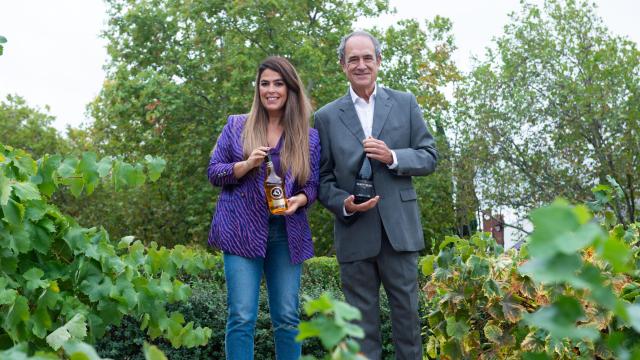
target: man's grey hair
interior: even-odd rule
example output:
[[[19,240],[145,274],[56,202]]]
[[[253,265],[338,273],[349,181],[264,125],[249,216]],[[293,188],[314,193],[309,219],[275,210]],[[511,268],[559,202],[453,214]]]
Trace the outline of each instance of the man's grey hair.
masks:
[[[380,43],[377,38],[376,38],[368,32],[360,30],[357,30],[343,37],[341,40],[337,51],[340,63],[345,63],[345,49],[346,43],[351,37],[358,36],[363,36],[368,38],[373,42],[376,58],[381,58],[381,47]]]

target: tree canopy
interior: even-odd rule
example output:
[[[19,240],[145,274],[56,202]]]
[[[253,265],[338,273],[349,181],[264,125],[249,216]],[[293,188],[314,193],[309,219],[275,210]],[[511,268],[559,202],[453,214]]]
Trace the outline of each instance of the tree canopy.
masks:
[[[58,133],[51,123],[56,119],[48,113],[48,108],[40,109],[29,106],[24,98],[16,95],[7,95],[6,99],[0,101],[0,122],[2,130],[0,133],[0,143],[11,145],[22,148],[35,156],[41,156],[47,153],[54,153],[68,150],[67,143]]]
[[[208,158],[228,115],[248,112],[253,95],[253,83],[257,66],[263,58],[275,54],[287,57],[296,67],[316,108],[345,94],[348,83],[339,66],[336,51],[341,37],[352,31],[354,20],[363,17],[375,17],[390,11],[386,1],[339,2],[330,0],[307,2],[273,1],[230,2],[226,1],[188,2],[161,0],[135,2],[109,0],[108,4],[110,20],[104,36],[109,42],[108,77],[99,95],[89,107],[94,120],[88,131],[97,152],[103,154],[120,154],[134,161],[142,154],[155,154],[167,159],[167,176],[153,186],[120,195],[95,196],[95,212],[75,211],[76,215],[93,220],[108,211],[106,227],[117,234],[119,229],[166,244],[187,242],[204,243],[217,193],[206,181]],[[439,88],[460,76],[449,56],[454,48],[450,21],[437,17],[423,26],[415,21],[404,21],[389,29],[375,30],[384,42],[382,83],[393,88],[414,91],[424,109],[427,121],[444,136],[440,119],[448,104]],[[425,181],[419,188],[428,206],[423,207],[427,223],[424,228],[434,238],[455,228],[451,195],[451,183],[444,166],[442,175]],[[310,217],[318,253],[331,253],[332,239],[331,215],[319,206],[313,206]]]
[[[640,122],[640,54],[635,43],[626,38],[612,35],[595,12],[593,5],[583,1],[562,1],[548,0],[542,7],[524,3],[520,11],[512,15],[503,35],[496,39],[493,47],[487,48],[486,59],[478,62],[456,91],[456,103],[453,121],[457,136],[457,147],[471,154],[478,171],[477,179],[482,199],[489,205],[504,206],[523,211],[551,202],[555,197],[564,197],[573,201],[587,201],[590,196],[590,189],[598,183],[608,183],[608,175],[624,195],[616,207],[618,220],[627,224],[638,217],[638,198],[640,166],[638,133]]]

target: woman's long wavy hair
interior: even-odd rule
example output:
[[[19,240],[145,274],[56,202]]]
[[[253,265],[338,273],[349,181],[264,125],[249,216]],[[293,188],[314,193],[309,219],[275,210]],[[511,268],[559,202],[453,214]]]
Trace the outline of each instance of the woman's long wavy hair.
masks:
[[[309,124],[312,108],[304,90],[302,82],[293,65],[285,57],[271,56],[266,59],[259,65],[255,83],[255,92],[252,106],[243,131],[243,149],[246,160],[254,149],[260,146],[268,146],[267,136],[268,114],[261,101],[259,90],[261,76],[264,70],[269,69],[280,74],[287,88],[287,98],[281,120],[284,129],[282,135],[283,139],[281,151],[281,165],[284,173],[290,170],[297,183],[301,185],[307,181],[311,173],[309,147]]]

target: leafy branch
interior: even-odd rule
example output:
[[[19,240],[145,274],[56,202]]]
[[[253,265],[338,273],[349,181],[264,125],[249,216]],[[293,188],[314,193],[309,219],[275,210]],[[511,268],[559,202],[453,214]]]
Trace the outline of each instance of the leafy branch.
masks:
[[[153,242],[148,246],[128,235],[115,244],[102,227],[84,228],[72,218],[60,212],[49,200],[59,186],[69,186],[73,195],[90,194],[100,182],[109,183],[117,190],[126,187],[141,187],[148,177],[151,181],[157,180],[166,165],[163,159],[146,156],[144,164],[130,164],[114,157],[106,157],[98,162],[94,153],[85,153],[79,158],[46,155],[37,161],[21,150],[0,144],[0,336],[18,346],[12,350],[18,352],[26,346],[29,352],[52,349],[59,352],[62,347],[70,357],[68,347],[86,347],[80,341],[92,342],[103,335],[107,326],[118,323],[126,314],[141,319],[141,328],[146,329],[151,338],[165,337],[176,347],[184,346],[191,347],[205,344],[211,335],[211,329],[194,326],[194,322],[187,322],[180,313],[167,311],[168,304],[187,300],[191,293],[190,287],[179,280],[178,275],[196,275],[213,265],[211,254],[180,246],[170,249],[159,247]]]
[[[316,316],[310,321],[300,323],[299,328],[299,334],[296,339],[298,341],[315,337],[319,338],[324,348],[331,353],[325,356],[325,360],[367,360],[364,356],[359,353],[359,344],[352,339],[355,338],[364,338],[364,333],[362,328],[350,322],[351,321],[361,319],[361,315],[358,309],[344,302],[334,299],[327,293],[323,293],[318,299],[308,299],[304,306],[305,312],[308,316]],[[306,356],[301,359],[308,360],[315,359],[313,356]]]

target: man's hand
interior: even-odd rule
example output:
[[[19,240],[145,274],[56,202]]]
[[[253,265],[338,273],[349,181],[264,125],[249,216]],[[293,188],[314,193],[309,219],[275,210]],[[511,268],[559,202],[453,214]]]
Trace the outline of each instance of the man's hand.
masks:
[[[295,213],[298,208],[303,207],[307,204],[308,200],[305,194],[304,193],[300,193],[287,199],[287,203],[288,209],[282,214],[287,215],[291,215]]]
[[[390,149],[389,149],[384,141],[383,141],[370,136],[363,141],[364,151],[369,158],[377,160],[387,165],[393,164],[393,156]]]
[[[375,197],[363,203],[359,204],[354,203],[355,198],[354,195],[351,195],[344,200],[344,207],[347,213],[351,214],[357,212],[365,212],[371,209],[376,206],[380,198],[379,196],[375,196]]]

